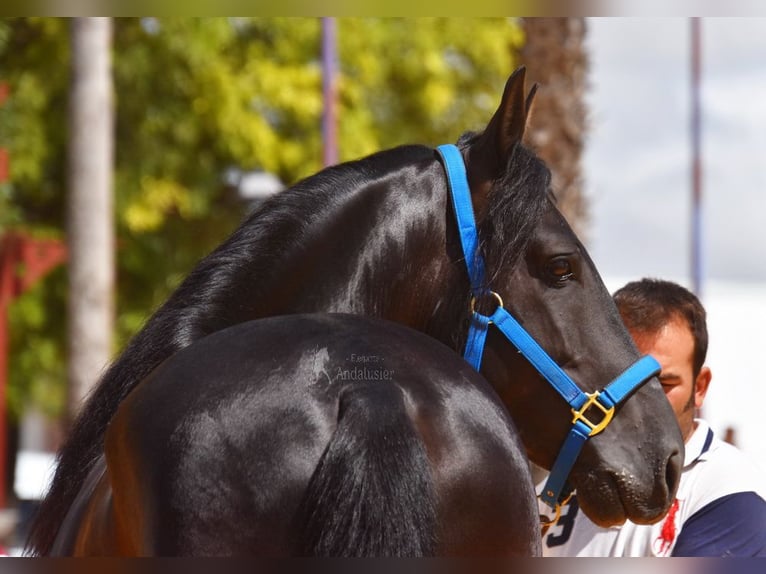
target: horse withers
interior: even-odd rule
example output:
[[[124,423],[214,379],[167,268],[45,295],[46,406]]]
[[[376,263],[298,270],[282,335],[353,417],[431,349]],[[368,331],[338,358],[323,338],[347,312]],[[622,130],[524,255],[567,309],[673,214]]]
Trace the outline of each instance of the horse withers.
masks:
[[[221,246],[201,261],[110,367],[90,397],[59,456],[59,466],[32,532],[28,549],[35,554],[48,554],[72,505],[82,494],[92,470],[104,464],[104,434],[121,403],[142,380],[171,355],[212,333],[252,319],[297,313],[338,312],[377,317],[400,323],[437,339],[457,352],[463,352],[471,318],[472,290],[444,167],[435,150],[424,146],[403,146],[324,170],[266,201]],[[578,385],[590,393],[604,387],[639,357],[589,256],[557,209],[549,188],[550,174],[542,162],[521,142],[531,100],[524,87],[524,71],[519,69],[507,82],[498,110],[482,132],[465,134],[458,142],[478,227],[477,250],[485,260],[484,287],[498,294],[509,311]],[[600,525],[618,524],[627,519],[640,523],[657,521],[670,507],[680,472],[684,446],[675,419],[656,378],[652,378],[616,407],[612,423],[586,443],[569,476],[584,512]],[[531,460],[548,469],[570,430],[571,409],[509,341],[490,328],[480,370],[512,415]]]

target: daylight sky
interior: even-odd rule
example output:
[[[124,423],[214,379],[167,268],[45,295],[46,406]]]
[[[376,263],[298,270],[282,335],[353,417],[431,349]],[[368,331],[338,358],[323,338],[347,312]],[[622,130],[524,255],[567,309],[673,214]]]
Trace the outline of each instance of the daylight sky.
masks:
[[[591,206],[590,253],[605,276],[653,275],[689,278],[691,181],[690,108],[690,24],[688,18],[588,18],[590,132],[585,155],[586,190]],[[703,229],[703,278],[766,282],[766,92],[766,19],[706,18],[702,20]]]

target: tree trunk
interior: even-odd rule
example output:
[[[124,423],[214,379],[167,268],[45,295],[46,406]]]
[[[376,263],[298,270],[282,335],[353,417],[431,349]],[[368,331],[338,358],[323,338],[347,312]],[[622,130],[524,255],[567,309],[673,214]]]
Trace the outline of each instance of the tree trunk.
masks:
[[[110,358],[113,323],[114,259],[113,172],[113,114],[111,64],[111,20],[107,18],[74,18],[71,30],[72,72],[69,113],[69,164],[67,233],[69,254],[68,355],[68,414],[71,421],[77,413],[84,398],[96,382]]]
[[[523,18],[523,26],[526,36],[526,43],[521,54],[521,62],[526,65],[528,82],[538,82],[539,88],[532,110],[527,138],[529,142],[551,169],[553,176],[553,190],[558,200],[558,205],[580,238],[584,240],[588,216],[581,175],[581,157],[586,129],[586,107],[584,99],[588,62],[584,47],[586,28],[584,18]]]

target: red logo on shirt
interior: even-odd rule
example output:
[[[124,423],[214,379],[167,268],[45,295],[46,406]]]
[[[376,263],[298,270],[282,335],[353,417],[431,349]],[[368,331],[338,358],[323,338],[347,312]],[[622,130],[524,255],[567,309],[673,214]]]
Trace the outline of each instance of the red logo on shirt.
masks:
[[[675,499],[662,525],[659,537],[654,542],[654,549],[657,555],[662,556],[667,555],[676,537],[677,532],[676,531],[675,518],[679,505],[678,499]]]

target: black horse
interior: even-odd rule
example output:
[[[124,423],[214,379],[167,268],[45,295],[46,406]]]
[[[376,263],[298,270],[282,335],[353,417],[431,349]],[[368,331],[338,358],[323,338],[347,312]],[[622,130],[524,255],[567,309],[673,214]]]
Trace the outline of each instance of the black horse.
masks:
[[[84,408],[60,454],[57,472],[33,528],[27,549],[34,554],[48,554],[66,516],[94,467],[103,464],[105,431],[123,399],[165,359],[207,335],[251,319],[296,313],[338,312],[379,317],[412,327],[459,351],[464,345],[470,313],[471,293],[442,164],[433,149],[422,146],[404,146],[324,170],[265,203],[216,250],[204,258],[107,371]],[[499,107],[483,133],[464,135],[459,141],[479,227],[480,249],[487,263],[486,281],[505,301],[508,309],[581,387],[595,391],[636,360],[637,353],[590,258],[557,209],[549,190],[550,174],[542,162],[521,143],[531,96],[525,94],[523,69],[509,78]],[[624,403],[609,428],[587,443],[570,476],[584,512],[599,524],[655,521],[667,510],[678,482],[683,446],[674,417],[655,378]],[[492,385],[514,419],[531,460],[549,469],[555,456],[548,445],[563,441],[572,413],[552,389],[535,389],[520,383],[538,377],[529,364],[500,336],[490,331],[481,372]]]
[[[491,386],[457,354],[431,337],[395,323],[356,315],[317,314],[274,317],[243,323],[203,338],[169,358],[124,400],[106,432],[105,464],[97,467],[84,496],[71,509],[54,546],[52,555],[163,556],[194,555],[412,556],[457,554],[528,555],[540,552],[539,521],[527,458],[509,415]]]

